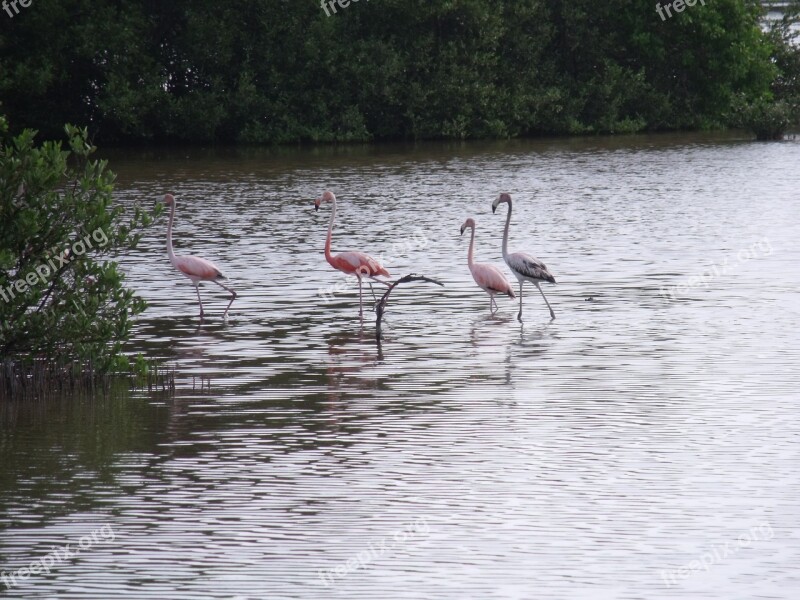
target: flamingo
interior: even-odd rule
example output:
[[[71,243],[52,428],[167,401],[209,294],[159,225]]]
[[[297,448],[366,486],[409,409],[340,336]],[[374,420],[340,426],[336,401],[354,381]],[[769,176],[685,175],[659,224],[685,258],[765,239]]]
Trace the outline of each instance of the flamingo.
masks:
[[[540,286],[540,282],[556,283],[555,279],[543,262],[532,256],[524,253],[515,253],[509,254],[507,250],[509,230],[512,210],[512,199],[508,193],[501,193],[492,205],[493,215],[501,203],[508,203],[507,217],[502,244],[502,254],[505,262],[519,281],[520,297],[518,320],[522,322],[523,283],[528,280],[537,287],[545,301],[550,311],[551,319],[555,319],[555,314]]]
[[[510,283],[500,269],[492,265],[484,263],[475,263],[473,260],[473,251],[475,235],[475,222],[473,218],[468,218],[461,227],[461,236],[467,228],[471,228],[471,236],[468,254],[468,265],[474,280],[478,286],[486,292],[490,298],[490,313],[494,314],[498,308],[493,296],[498,292],[507,295],[511,298],[516,298]],[[495,311],[491,310],[494,304]]]
[[[192,255],[176,256],[173,249],[172,238],[172,230],[176,209],[176,202],[174,196],[167,193],[164,198],[164,204],[170,207],[170,215],[167,230],[167,250],[170,261],[175,268],[192,281],[195,286],[200,307],[200,318],[203,319],[204,313],[202,302],[199,291],[199,282],[204,281],[212,281],[231,293],[231,299],[223,315],[224,320],[232,303],[237,298],[237,293],[219,280],[227,278],[218,267],[211,261]]]
[[[353,274],[358,278],[359,292],[359,317],[363,321],[362,277],[366,276],[387,286],[386,282],[376,279],[377,276],[390,277],[389,272],[376,260],[365,253],[354,251],[346,251],[335,255],[331,254],[332,231],[336,215],[336,196],[330,191],[326,190],[321,197],[315,200],[315,211],[319,211],[321,203],[332,203],[332,209],[324,251],[326,260],[332,267],[348,275]]]

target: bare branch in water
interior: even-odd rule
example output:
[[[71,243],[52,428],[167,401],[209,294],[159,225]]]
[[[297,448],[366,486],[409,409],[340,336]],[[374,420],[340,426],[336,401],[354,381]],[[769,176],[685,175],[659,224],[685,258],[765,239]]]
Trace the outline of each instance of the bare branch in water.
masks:
[[[393,289],[400,284],[415,281],[422,281],[435,284],[444,287],[444,284],[437,280],[413,273],[400,278],[391,284],[376,305],[376,338],[379,343],[382,336],[381,324],[383,315],[385,311],[389,296]]]

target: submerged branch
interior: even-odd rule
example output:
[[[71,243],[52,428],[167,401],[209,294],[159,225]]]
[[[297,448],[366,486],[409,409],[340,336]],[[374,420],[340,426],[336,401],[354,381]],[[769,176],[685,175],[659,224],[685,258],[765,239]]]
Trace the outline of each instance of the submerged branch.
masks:
[[[375,309],[376,313],[376,339],[380,342],[382,335],[381,325],[383,315],[385,311],[389,296],[393,289],[402,283],[417,281],[422,281],[435,284],[444,287],[444,284],[437,280],[413,273],[400,278],[391,284],[376,305]]]

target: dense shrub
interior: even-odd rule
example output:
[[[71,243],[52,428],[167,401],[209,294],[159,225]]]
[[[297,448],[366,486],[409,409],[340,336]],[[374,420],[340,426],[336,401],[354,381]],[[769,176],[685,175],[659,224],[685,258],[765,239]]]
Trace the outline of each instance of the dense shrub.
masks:
[[[716,0],[691,7],[663,22],[652,4],[638,0],[386,0],[354,2],[327,17],[318,0],[172,0],[166,3],[153,0],[38,0],[6,23],[0,37],[0,97],[16,128],[35,127],[48,136],[56,135],[64,121],[86,124],[101,141],[273,142],[379,140],[397,138],[464,138],[698,128],[725,125],[737,95],[753,100],[764,97],[786,66],[799,59],[789,45],[777,50],[776,38],[759,27],[761,8],[756,0]]]
[[[106,162],[88,159],[95,148],[87,142],[87,130],[66,126],[69,150],[63,149],[60,142],[35,143],[35,132],[27,129],[15,137],[7,136],[5,119],[0,118],[0,359],[29,360],[37,358],[90,361],[97,370],[113,369],[125,362],[121,357],[121,345],[130,332],[131,317],[144,311],[145,303],[123,286],[124,278],[113,259],[117,252],[135,246],[139,239],[140,230],[151,222],[151,217],[137,207],[128,213],[112,201],[114,175],[106,169]]]

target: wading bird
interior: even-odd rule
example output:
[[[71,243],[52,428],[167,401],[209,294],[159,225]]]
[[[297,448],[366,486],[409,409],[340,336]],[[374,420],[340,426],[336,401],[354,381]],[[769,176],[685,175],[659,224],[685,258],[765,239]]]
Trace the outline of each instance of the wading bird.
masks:
[[[507,250],[509,230],[512,210],[512,203],[511,196],[507,193],[501,193],[492,205],[493,214],[501,203],[508,203],[508,212],[502,244],[502,254],[506,263],[518,280],[520,291],[518,321],[522,321],[523,282],[528,281],[532,283],[538,288],[550,311],[551,318],[555,320],[555,315],[545,295],[540,286],[540,282],[556,283],[555,279],[543,262],[534,257],[524,253],[515,253],[509,254]]]
[[[331,254],[332,231],[336,215],[336,197],[331,191],[325,191],[320,198],[315,199],[315,210],[319,211],[321,203],[332,203],[332,209],[324,251],[327,262],[336,269],[350,275],[354,275],[358,278],[359,294],[359,317],[363,321],[362,277],[367,277],[386,286],[386,282],[376,279],[377,276],[390,277],[389,272],[376,260],[365,253],[354,251],[346,251],[335,255]]]
[[[486,292],[490,298],[490,313],[494,314],[497,309],[497,305],[493,295],[499,293],[507,295],[511,298],[515,297],[512,287],[502,271],[493,265],[482,263],[475,263],[473,260],[473,251],[475,235],[475,222],[473,218],[468,218],[461,227],[461,236],[467,228],[471,228],[471,236],[468,253],[468,265],[474,280],[478,286]],[[495,310],[491,310],[494,304]]]
[[[164,204],[170,208],[170,215],[167,230],[167,250],[170,261],[174,267],[191,280],[195,286],[200,307],[200,318],[204,318],[204,312],[199,290],[199,284],[203,281],[208,281],[216,283],[226,290],[231,293],[231,299],[223,315],[224,320],[232,303],[237,298],[237,293],[219,281],[227,278],[216,265],[208,260],[193,255],[176,256],[173,249],[172,238],[172,230],[176,209],[176,202],[172,194],[165,194]]]

